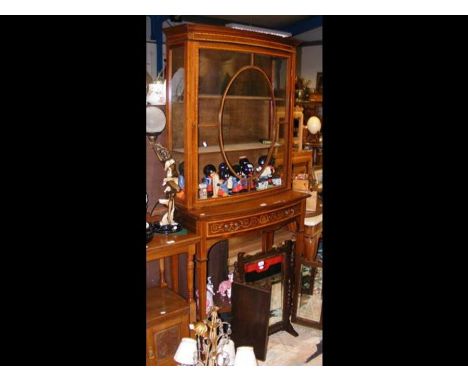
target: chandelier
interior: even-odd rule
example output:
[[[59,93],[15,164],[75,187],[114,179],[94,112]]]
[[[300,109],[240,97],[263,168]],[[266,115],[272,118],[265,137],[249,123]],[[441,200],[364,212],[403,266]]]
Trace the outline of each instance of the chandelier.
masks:
[[[195,335],[195,339],[186,337],[182,339],[176,352],[174,359],[179,365],[194,366],[257,366],[255,355],[252,347],[248,346],[238,347],[236,356],[234,342],[230,339],[231,331],[231,325],[221,320],[218,315],[218,306],[212,306],[208,319],[194,323],[189,326]]]

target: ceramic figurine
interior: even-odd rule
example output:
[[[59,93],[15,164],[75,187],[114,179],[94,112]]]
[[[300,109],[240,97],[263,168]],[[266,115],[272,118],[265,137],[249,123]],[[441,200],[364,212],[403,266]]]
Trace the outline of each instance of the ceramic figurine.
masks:
[[[269,164],[267,166],[266,163],[267,156],[262,154],[258,160],[258,166],[256,169],[257,173],[258,172],[262,171],[258,178],[261,180],[271,180],[272,177],[275,172],[275,168],[273,166],[273,159],[271,159]]]
[[[178,167],[179,173],[179,179],[178,177],[179,183],[179,187],[183,190],[185,187],[184,170],[184,162],[181,162]]]
[[[244,164],[250,163],[250,162],[247,158],[246,156],[243,156],[239,157],[239,164],[242,168]]]
[[[240,165],[236,164],[233,167],[236,173],[234,173],[236,174],[231,176],[232,186],[232,193],[238,193],[242,191],[242,184],[240,180],[242,177],[242,171]]]
[[[180,199],[185,199],[185,190],[184,192],[185,187],[184,168],[184,162],[181,162],[178,167],[179,172],[178,183],[181,190],[176,196]]]
[[[166,197],[165,199],[159,199],[160,204],[167,206],[167,212],[162,217],[160,221],[156,226],[155,231],[161,233],[168,233],[180,231],[181,227],[174,219],[175,203],[174,199],[176,195],[181,189],[178,184],[179,178],[176,163],[167,149],[156,142],[155,147],[155,151],[161,163],[164,163],[165,177],[162,184],[164,188],[164,192]]]
[[[209,312],[211,307],[214,305],[213,297],[215,293],[214,290],[214,286],[211,280],[212,276],[208,276],[207,281],[208,279],[206,290],[207,288],[206,305],[206,311]]]
[[[253,183],[252,178],[254,170],[254,167],[252,163],[251,163],[247,160],[248,161],[244,161],[242,165],[241,164],[242,172],[245,176],[241,181],[243,184],[243,189],[249,191],[253,188]]]
[[[218,192],[219,188],[219,177],[217,174],[215,166],[211,164],[209,164],[205,166],[203,170],[205,177],[203,180],[207,185],[207,190],[208,196],[217,197]],[[215,186],[215,182],[216,180],[217,184]],[[216,195],[215,193],[216,190]]]
[[[218,288],[218,292],[216,293],[220,293],[221,296],[226,296],[230,299],[231,298],[231,294],[233,278],[233,272],[230,272],[228,275],[228,280],[225,280],[220,283]]]
[[[232,190],[233,184],[232,186],[231,172],[226,164],[224,162],[219,165],[220,186],[219,193],[217,193],[221,196],[228,196],[232,194]]]

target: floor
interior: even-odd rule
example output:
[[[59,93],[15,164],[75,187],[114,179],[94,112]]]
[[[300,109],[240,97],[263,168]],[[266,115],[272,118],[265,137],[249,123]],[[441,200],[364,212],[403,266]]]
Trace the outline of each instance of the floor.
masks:
[[[267,355],[265,362],[258,361],[258,366],[322,366],[322,354],[321,354],[307,363],[304,362],[317,350],[316,345],[322,340],[322,331],[317,329],[307,327],[293,323],[293,326],[300,336],[295,337],[284,331],[278,332],[269,336]]]

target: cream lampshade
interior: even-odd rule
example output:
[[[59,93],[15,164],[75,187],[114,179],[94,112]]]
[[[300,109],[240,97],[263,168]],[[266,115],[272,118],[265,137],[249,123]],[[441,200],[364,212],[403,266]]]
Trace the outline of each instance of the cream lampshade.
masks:
[[[165,105],[166,103],[166,81],[164,80],[158,80],[153,83],[150,83],[146,100],[147,103],[154,106],[157,105]]]
[[[234,366],[257,366],[257,363],[253,348],[254,347],[248,346],[241,346],[237,348],[237,351]]]
[[[223,363],[221,361],[226,355],[228,357],[227,366],[234,366],[236,354],[235,351],[235,345],[233,341],[229,339],[227,342],[218,346],[218,352],[220,356],[218,361],[218,365]]]
[[[314,134],[318,133],[321,129],[321,122],[319,118],[315,116],[313,116],[309,118],[307,122],[307,127],[308,131],[312,134]]]
[[[173,360],[182,365],[195,365],[197,362],[197,347],[196,340],[191,338],[186,337],[181,340]]]

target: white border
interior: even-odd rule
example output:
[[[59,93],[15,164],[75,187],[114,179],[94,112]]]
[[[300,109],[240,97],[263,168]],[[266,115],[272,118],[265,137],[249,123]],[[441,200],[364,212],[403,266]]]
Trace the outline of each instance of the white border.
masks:
[[[428,367],[322,367],[270,367],[240,368],[232,367],[228,369],[216,367],[122,367],[0,367],[0,377],[2,381],[64,382],[89,382],[96,381],[129,382],[146,381],[150,382],[161,381],[178,381],[182,378],[191,381],[207,381],[215,378],[224,382],[238,382],[240,377],[246,377],[248,381],[256,382],[261,381],[277,382],[297,378],[305,378],[314,382],[392,382],[411,381],[438,382],[442,381],[459,382],[466,382],[468,375],[468,367],[442,367],[438,366]],[[110,350],[103,348],[103,352]],[[395,359],[399,358],[395,354]]]
[[[277,3],[270,0],[239,0],[227,2],[217,2],[210,0],[185,1],[123,0],[72,0],[68,1],[58,0],[17,0],[0,2],[0,11],[4,14],[25,14],[52,15],[69,14],[93,15],[194,15],[202,13],[208,15],[244,14],[259,15],[270,14],[303,15],[307,14],[316,15],[354,15],[393,14],[402,15],[411,14],[415,15],[436,14],[468,14],[468,2],[459,0],[428,0],[424,1],[416,0],[387,0],[383,1],[367,0],[315,0],[311,2],[298,1]]]

